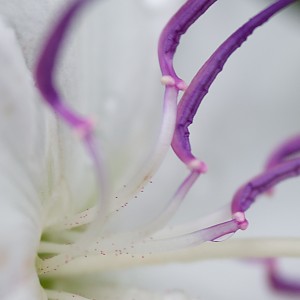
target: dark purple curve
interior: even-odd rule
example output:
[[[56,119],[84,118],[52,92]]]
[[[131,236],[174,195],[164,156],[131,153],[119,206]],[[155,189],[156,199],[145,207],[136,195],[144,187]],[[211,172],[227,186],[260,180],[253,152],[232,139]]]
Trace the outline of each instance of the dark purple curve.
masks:
[[[187,164],[191,161],[196,159],[192,153],[189,138],[189,132],[188,128],[193,121],[195,115],[203,99],[208,92],[209,88],[217,76],[221,71],[227,60],[234,51],[241,46],[244,41],[249,37],[256,28],[264,23],[272,16],[282,9],[298,0],[280,0],[267,8],[251,19],[229,37],[214,53],[198,72],[185,92],[178,106],[177,123],[172,143],[173,150],[182,161]]]
[[[300,283],[299,281],[295,281],[289,280],[283,277],[280,273],[279,268],[278,270],[277,260],[273,259],[268,259],[266,262],[267,271],[268,279],[270,286],[275,290],[279,292],[282,292],[287,293],[292,295],[300,293]]]
[[[68,9],[59,20],[58,24],[54,27],[41,52],[35,72],[36,84],[44,99],[62,119],[64,119],[72,128],[90,128],[90,122],[76,113],[64,103],[57,91],[54,80],[54,74],[56,70],[56,65],[64,38],[75,16],[79,13],[83,6],[94,0],[75,0],[68,8]]]
[[[174,79],[176,84],[177,84],[183,81],[177,76],[173,66],[173,58],[180,41],[181,37],[187,30],[200,16],[204,14],[211,5],[218,0],[188,0],[169,21],[162,32],[159,40],[158,53],[161,70],[163,76],[170,76]]]
[[[300,151],[300,135],[298,135],[291,138],[290,138],[277,147],[272,153],[269,157],[265,166],[265,169],[269,169],[278,164],[279,164],[284,161],[299,153]]]
[[[296,177],[300,175],[300,158],[299,158],[284,162],[276,166],[271,169],[265,171],[245,184],[238,190],[233,198],[232,203],[232,213],[241,212],[245,212],[254,202],[256,197],[261,194],[283,181],[290,178]]]

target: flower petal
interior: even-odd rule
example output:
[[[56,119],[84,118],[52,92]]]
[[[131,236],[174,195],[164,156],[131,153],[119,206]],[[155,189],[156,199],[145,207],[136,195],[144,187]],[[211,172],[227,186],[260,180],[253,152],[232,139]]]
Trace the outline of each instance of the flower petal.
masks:
[[[1,20],[0,29],[1,38],[0,47],[0,63],[1,67],[0,80],[1,99],[0,108],[0,133],[1,139],[0,144],[8,146],[19,159],[24,158],[31,155],[32,158],[42,152],[43,140],[39,138],[39,143],[38,148],[35,140],[38,134],[42,138],[41,132],[43,124],[39,122],[39,127],[37,127],[38,118],[41,116],[42,112],[38,110],[35,100],[34,85],[29,72],[26,67],[20,50],[15,37],[13,30],[4,25]]]
[[[34,101],[33,84],[16,40],[13,30],[6,25],[0,19],[0,89],[1,93],[0,116],[0,148],[1,152],[0,163],[0,195],[1,199],[0,214],[0,251],[1,255],[0,262],[0,299],[41,299],[40,287],[35,269],[35,260],[41,232],[41,195],[38,190],[39,186],[38,178],[42,177],[38,170],[42,170],[40,163],[43,151],[37,151],[36,112],[34,108]],[[39,147],[43,150],[43,143],[40,139]]]
[[[0,12],[14,29],[17,34],[17,37],[27,64],[31,68],[33,67],[38,49],[40,43],[47,25],[51,20],[53,11],[56,10],[63,1],[47,1],[25,0],[12,0],[10,1],[1,1],[0,6]]]
[[[1,299],[40,299],[40,288],[37,275],[35,268],[35,260],[41,232],[41,208],[39,204],[40,196],[30,182],[24,177],[24,171],[20,165],[15,163],[14,158],[7,155],[2,151],[1,155],[0,188],[1,205],[0,214],[0,237],[1,235],[0,248],[1,257],[0,264],[0,295]],[[19,297],[21,293],[24,297]]]

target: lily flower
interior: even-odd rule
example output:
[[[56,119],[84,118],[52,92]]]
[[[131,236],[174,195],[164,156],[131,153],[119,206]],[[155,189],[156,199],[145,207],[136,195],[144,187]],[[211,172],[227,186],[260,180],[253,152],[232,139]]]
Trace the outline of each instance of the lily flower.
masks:
[[[0,292],[1,299],[55,299],[59,300],[76,299],[163,299],[167,298],[186,299],[184,294],[170,293],[165,295],[107,285],[102,281],[91,282],[91,278],[112,270],[150,264],[228,256],[253,257],[248,245],[257,245],[258,241],[229,240],[225,243],[214,243],[238,231],[247,229],[248,225],[245,214],[258,196],[285,180],[299,175],[300,165],[299,158],[293,156],[299,152],[298,140],[285,143],[272,155],[265,169],[257,176],[241,187],[226,207],[204,218],[175,226],[168,225],[200,174],[206,173],[206,164],[195,157],[191,151],[188,128],[210,86],[232,53],[252,34],[253,30],[277,13],[297,0],[279,0],[258,14],[232,34],[214,53],[188,85],[176,74],[172,61],[180,38],[199,17],[216,1],[206,0],[188,0],[167,24],[161,35],[158,52],[165,91],[161,127],[152,152],[142,153],[143,144],[149,146],[149,139],[136,123],[128,124],[132,117],[122,119],[126,104],[112,102],[106,110],[113,114],[117,109],[115,104],[123,106],[115,120],[120,118],[116,132],[107,133],[106,123],[111,124],[110,115],[100,114],[95,118],[86,116],[86,101],[74,101],[79,98],[73,85],[69,94],[64,94],[56,82],[58,74],[64,78],[63,85],[69,86],[68,77],[75,75],[67,72],[60,74],[60,55],[78,16],[98,1],[88,0],[73,0],[68,3],[45,36],[42,48],[34,64],[31,56],[24,57],[16,36],[12,28],[2,20],[0,26],[0,46],[2,106],[1,141],[1,158],[3,174],[0,181],[3,198],[1,202],[1,265]],[[190,169],[190,173],[158,213],[146,211],[133,214],[124,223],[124,215],[129,208],[130,201],[142,193],[160,166],[171,145],[179,159]],[[271,241],[265,241],[256,250],[255,256],[268,258],[282,255],[282,248],[265,246]],[[118,92],[127,90],[127,78],[117,79],[118,69],[108,69],[108,76]],[[273,260],[268,260],[270,276],[278,285],[286,287],[275,271]],[[146,97],[145,89],[151,87],[142,69],[138,69],[143,85],[138,98]],[[38,90],[46,105],[35,101]],[[285,248],[290,249],[294,241],[287,240]],[[274,239],[271,245],[277,245],[283,241]],[[99,107],[103,105],[100,97],[95,104]],[[120,36],[121,44],[128,39]],[[177,106],[181,91],[183,95]],[[113,57],[119,63],[119,57]]]

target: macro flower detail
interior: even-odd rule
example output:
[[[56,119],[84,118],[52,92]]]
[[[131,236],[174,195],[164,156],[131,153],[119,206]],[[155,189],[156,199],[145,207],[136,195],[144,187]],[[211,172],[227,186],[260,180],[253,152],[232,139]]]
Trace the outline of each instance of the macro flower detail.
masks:
[[[226,207],[202,219],[174,226],[168,225],[195,182],[207,171],[207,165],[192,153],[188,130],[209,88],[223,68],[228,59],[256,29],[276,14],[298,0],[279,0],[260,12],[232,34],[213,54],[188,84],[176,74],[173,60],[181,37],[217,0],[187,0],[166,25],[161,34],[158,46],[158,57],[162,73],[161,82],[165,88],[161,125],[153,150],[138,171],[121,184],[111,174],[115,166],[109,158],[110,150],[104,137],[104,122],[94,117],[86,117],[71,99],[62,93],[56,80],[60,69],[60,56],[76,19],[98,1],[89,0],[72,0],[66,5],[45,38],[32,75],[27,68],[13,30],[2,21],[0,28],[1,41],[0,59],[8,74],[2,74],[0,82],[4,97],[1,109],[3,113],[1,145],[3,149],[2,166],[8,169],[8,176],[2,178],[3,191],[12,198],[2,201],[1,217],[5,225],[19,233],[15,236],[8,234],[5,228],[1,228],[1,264],[0,299],[51,299],[55,300],[80,299],[187,299],[183,293],[170,292],[163,295],[139,290],[129,290],[116,286],[89,284],[82,278],[74,278],[88,274],[93,277],[109,270],[181,260],[183,256],[196,260],[200,258],[230,256],[251,257],[248,251],[243,252],[243,240],[234,240],[223,243],[216,243],[240,230],[247,230],[248,224],[245,213],[260,194],[271,193],[278,183],[300,175],[300,161],[297,155],[300,148],[299,136],[292,138],[278,147],[270,156],[262,172],[239,188],[232,200]],[[159,213],[142,222],[135,221],[136,215],[132,216],[133,228],[123,227],[122,214],[137,195],[144,190],[162,163],[171,146],[176,155],[189,169],[189,173]],[[276,260],[268,257],[281,256],[276,250],[261,246],[257,255],[266,259],[264,263],[268,269],[270,282],[278,289],[298,292],[299,288],[279,276],[276,269]],[[34,102],[38,90],[46,105]],[[13,88],[11,83],[18,79],[19,89]],[[10,134],[11,130],[18,135],[17,139]]]

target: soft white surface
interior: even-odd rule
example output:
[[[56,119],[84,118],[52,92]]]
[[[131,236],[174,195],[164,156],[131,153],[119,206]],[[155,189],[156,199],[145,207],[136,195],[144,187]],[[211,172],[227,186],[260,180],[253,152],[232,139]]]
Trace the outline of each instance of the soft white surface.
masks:
[[[12,29],[0,19],[0,64],[1,68],[0,83],[1,97],[0,122],[0,149],[1,153],[0,164],[0,189],[1,193],[0,226],[0,251],[1,255],[0,262],[0,298],[7,300],[32,300],[41,298],[39,284],[35,268],[35,257],[41,233],[41,205],[39,196],[37,176],[41,176],[42,167],[39,163],[41,158],[35,148],[37,139],[36,126],[36,110],[33,104],[33,85]],[[43,147],[41,137],[39,147]],[[31,163],[34,158],[36,163]]]
[[[191,131],[192,144],[195,154],[208,163],[209,173],[201,179],[192,191],[177,217],[178,221],[196,218],[230,201],[232,195],[238,186],[261,170],[265,157],[274,146],[284,138],[298,131],[299,65],[296,60],[300,52],[299,17],[286,11],[257,32],[242,49],[238,50],[212,88],[197,117]],[[59,82],[70,103],[74,100],[83,111],[97,116],[100,133],[107,144],[106,149],[114,170],[112,176],[120,186],[130,173],[134,172],[146,156],[157,132],[162,91],[160,86],[155,44],[160,28],[175,9],[162,1],[162,10],[158,10],[157,1],[128,1],[123,3],[112,1],[97,5],[83,16],[90,16],[82,34],[88,34],[85,46],[97,39],[93,47],[83,47],[84,59],[81,66],[83,79],[78,79],[68,63],[72,61],[71,56],[67,57]],[[152,269],[136,270],[112,275],[112,282],[117,279],[132,286],[157,290],[184,289],[193,296],[198,296],[202,299],[286,299],[286,296],[274,296],[266,286],[261,268],[244,263],[222,262],[218,261],[192,264],[156,267]],[[233,1],[219,1],[182,41],[176,61],[179,72],[188,81],[216,46],[239,25],[265,5],[259,1]],[[32,267],[25,270],[22,264],[28,255],[31,260],[39,237],[39,210],[33,197],[20,200],[24,195],[5,182],[8,174],[4,173],[1,181],[3,196],[10,195],[14,201],[5,202],[1,211],[1,236],[5,236],[1,243],[1,250],[13,249],[10,261],[16,257],[14,264],[35,280]],[[239,236],[288,235],[298,235],[297,212],[299,206],[296,195],[299,191],[297,180],[285,184],[271,200],[260,201],[249,212],[250,229]],[[48,2],[0,0],[0,11],[15,29],[28,65],[32,67],[37,49],[53,8]],[[145,197],[135,204],[134,211],[143,217],[162,205],[188,171],[170,154],[166,163],[151,187],[145,191]],[[13,126],[19,126],[14,133],[18,138],[8,142],[19,152],[14,142],[18,141],[30,152],[35,131],[27,127],[29,135],[26,140],[19,129],[32,124],[29,110],[25,122],[17,116],[18,122],[12,121]],[[73,191],[80,198],[86,196],[87,186],[76,191],[75,186],[89,171],[78,174],[71,169],[69,175],[73,180]],[[31,88],[26,85],[23,90],[21,81],[19,90],[9,90],[13,99],[30,99]],[[5,161],[5,168],[14,173],[17,178],[22,175],[22,171],[11,158]],[[68,165],[77,149],[71,155],[67,150],[79,142],[73,141],[63,147],[68,155],[64,162]],[[16,283],[9,273],[4,273],[6,286],[9,290]],[[37,291],[27,284],[22,299],[26,299],[26,292]],[[14,246],[23,240],[24,250]],[[18,213],[23,207],[28,210],[28,215]],[[7,235],[7,227],[17,235]],[[78,88],[77,82],[84,83],[84,89]],[[10,296],[10,300],[21,299],[16,296]],[[20,53],[16,53],[16,61],[20,60]],[[28,295],[28,299],[34,299],[35,295]],[[12,46],[11,56],[16,52]],[[10,64],[7,70],[14,71]],[[58,142],[54,133],[53,142]],[[10,43],[2,43],[10,48]],[[29,104],[22,109],[30,109]],[[81,166],[81,161],[73,167]],[[20,284],[20,292],[25,285]],[[25,181],[27,189],[31,186]],[[254,294],[247,293],[251,289]],[[0,80],[5,83],[5,77]]]

